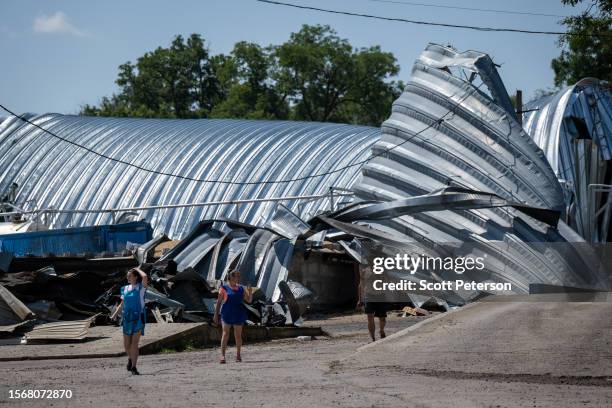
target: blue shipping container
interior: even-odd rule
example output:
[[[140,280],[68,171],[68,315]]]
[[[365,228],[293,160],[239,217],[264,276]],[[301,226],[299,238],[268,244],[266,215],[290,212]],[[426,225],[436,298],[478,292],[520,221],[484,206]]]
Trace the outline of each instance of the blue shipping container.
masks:
[[[31,255],[40,256],[51,253],[57,255],[68,254],[112,252],[120,252],[124,250],[127,242],[144,243],[152,239],[152,229],[150,223],[143,221],[133,222],[115,225],[107,225],[53,230],[0,235],[0,251],[11,252],[16,256]]]

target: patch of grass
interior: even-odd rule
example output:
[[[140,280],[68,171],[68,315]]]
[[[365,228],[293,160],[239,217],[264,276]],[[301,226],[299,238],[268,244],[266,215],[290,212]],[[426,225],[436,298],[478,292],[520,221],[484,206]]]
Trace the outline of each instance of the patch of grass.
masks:
[[[187,352],[200,350],[203,348],[196,346],[193,340],[187,340],[177,344],[172,347],[165,347],[160,349],[158,353],[163,354],[168,354],[180,352]]]

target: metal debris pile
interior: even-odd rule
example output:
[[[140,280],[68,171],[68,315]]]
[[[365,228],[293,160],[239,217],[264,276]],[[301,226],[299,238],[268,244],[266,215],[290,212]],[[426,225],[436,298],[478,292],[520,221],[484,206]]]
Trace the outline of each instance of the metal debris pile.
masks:
[[[270,326],[299,325],[301,316],[307,311],[314,295],[312,291],[299,283],[288,279],[289,267],[298,236],[309,230],[308,226],[281,206],[268,227],[261,228],[230,220],[203,221],[183,240],[173,241],[164,235],[143,244],[128,243],[126,247],[131,252],[130,263],[122,256],[122,262],[113,262],[110,267],[99,268],[100,259],[110,260],[114,258],[76,258],[51,256],[27,257],[16,257],[2,252],[0,268],[1,297],[4,303],[0,317],[0,333],[24,333],[27,340],[77,340],[85,337],[90,324],[111,324],[109,317],[118,305],[120,287],[126,283],[126,272],[137,265],[150,275],[150,284],[145,297],[149,320],[161,323],[182,322],[211,322],[219,288],[230,270],[236,269],[242,272],[242,284],[255,287],[252,303],[247,305],[249,323]],[[34,265],[39,266],[46,262],[50,265],[32,271],[20,269]]]

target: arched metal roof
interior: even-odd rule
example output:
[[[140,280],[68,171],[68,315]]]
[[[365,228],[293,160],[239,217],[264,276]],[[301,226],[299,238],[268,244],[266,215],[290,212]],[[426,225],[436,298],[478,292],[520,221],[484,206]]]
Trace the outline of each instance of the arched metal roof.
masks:
[[[394,102],[391,117],[382,124],[381,139],[373,145],[374,158],[362,168],[363,177],[352,189],[364,200],[388,201],[425,195],[449,186],[497,194],[505,199],[536,207],[562,211],[564,204],[562,189],[544,154],[519,124],[506,91],[493,62],[487,54],[471,51],[461,53],[447,47],[430,43],[418,58],[402,95]],[[588,265],[588,252],[575,249],[583,240],[562,221],[557,228],[545,225],[510,208],[479,209],[430,211],[379,221],[365,221],[368,225],[400,237],[408,237],[426,248],[437,243],[455,244],[470,251],[488,254],[490,265],[503,265],[488,271],[486,276],[466,273],[465,278],[480,281],[511,282],[516,292],[527,292],[531,282],[592,288],[608,286],[601,276],[594,277],[584,265]],[[529,243],[547,243],[539,247]]]
[[[332,187],[350,188],[360,173],[361,164],[337,171],[369,157],[371,147],[379,137],[380,129],[361,126],[281,121],[229,120],[184,120],[87,117],[55,114],[28,117],[30,121],[55,134],[105,155],[150,169],[200,179],[239,182],[256,182],[293,179],[328,172],[332,174],[297,181],[272,184],[240,185],[195,182],[147,172],[103,158],[57,138],[15,117],[8,118],[0,124],[0,192],[4,191],[14,182],[18,184],[17,201],[24,209],[45,208],[68,209],[118,208],[305,195],[324,194]],[[200,220],[228,216],[236,218],[236,208],[232,206],[143,211],[141,215],[152,223],[155,233],[165,233],[174,238],[184,237]],[[92,225],[112,222],[110,214],[64,214],[54,219],[51,228]],[[272,209],[273,203],[240,204],[238,215],[240,221],[258,225],[264,221]],[[296,202],[283,203],[295,212],[307,217],[328,208],[330,203],[319,199],[299,208]]]
[[[589,212],[598,213],[600,208],[598,200],[589,190],[589,185],[610,184],[610,164],[612,160],[612,93],[609,86],[593,78],[586,78],[556,93],[526,104],[524,109],[531,111],[525,114],[523,126],[526,131],[543,151],[565,189],[565,204],[571,225],[585,238],[593,242],[606,241],[612,218],[612,208],[602,208],[604,214],[596,221],[590,218]]]

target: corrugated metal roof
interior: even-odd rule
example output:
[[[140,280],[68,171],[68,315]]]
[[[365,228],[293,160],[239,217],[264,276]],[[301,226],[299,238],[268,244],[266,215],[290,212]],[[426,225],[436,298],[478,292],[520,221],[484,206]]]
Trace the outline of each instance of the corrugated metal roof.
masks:
[[[534,110],[525,114],[523,125],[526,131],[543,151],[556,174],[566,189],[565,202],[571,225],[585,238],[594,241],[606,240],[598,229],[590,230],[588,209],[589,203],[588,188],[590,184],[609,184],[609,168],[612,157],[612,90],[595,79],[587,78],[558,92],[525,105],[524,110]],[[602,217],[603,222],[610,222],[609,209],[607,217]],[[605,236],[606,227],[601,229]]]
[[[333,171],[369,157],[371,145],[379,138],[380,130],[376,128],[350,125],[275,121],[231,120],[179,120],[82,117],[56,114],[46,114],[29,118],[32,122],[71,141],[76,142],[103,154],[151,169],[198,178],[245,182],[291,179]],[[321,177],[279,184],[239,185],[194,182],[146,172],[102,158],[64,142],[16,118],[9,118],[0,124],[0,191],[4,191],[13,182],[18,183],[17,200],[26,210],[51,207],[65,209],[110,208],[261,198],[327,193],[331,186],[349,188],[360,174],[360,165]],[[168,209],[142,212],[158,234],[165,233],[174,239],[183,237],[203,219],[235,216],[237,210],[231,206],[217,207]],[[98,225],[112,223],[110,214],[61,215],[51,227]],[[266,221],[274,203],[241,204],[238,212],[240,221],[256,224]],[[290,209],[306,218],[329,206],[323,199],[306,204],[300,209],[296,202],[285,203]]]
[[[363,167],[363,179],[353,187],[360,199],[388,201],[424,195],[451,186],[495,194],[506,200],[535,207],[563,211],[565,207],[562,189],[544,154],[521,127],[508,103],[509,98],[489,55],[472,51],[461,53],[447,47],[430,44],[416,61],[409,81],[399,99],[394,102],[391,117],[383,123],[381,139],[373,146],[373,154],[379,155]],[[363,220],[366,224],[385,232],[423,244],[426,249],[429,243],[457,243],[489,255],[489,264],[497,263],[508,267],[490,271],[489,279],[498,282],[511,282],[516,292],[527,292],[529,283],[539,282],[580,287],[606,287],[607,283],[579,266],[588,264],[587,253],[576,253],[566,248],[564,253],[550,244],[540,248],[530,246],[529,242],[557,242],[583,240],[562,222],[556,228],[545,225],[511,208],[430,211],[379,221]],[[483,280],[466,272],[465,279]],[[576,258],[576,264],[569,265],[568,254]]]

